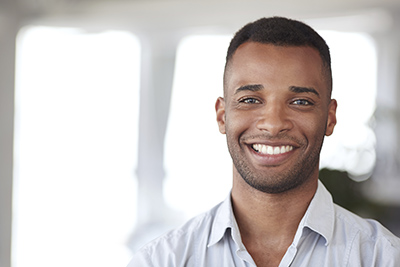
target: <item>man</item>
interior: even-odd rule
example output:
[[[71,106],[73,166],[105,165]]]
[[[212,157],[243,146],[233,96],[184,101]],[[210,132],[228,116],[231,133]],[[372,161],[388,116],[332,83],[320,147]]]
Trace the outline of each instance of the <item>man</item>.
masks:
[[[332,135],[336,122],[336,101],[330,97],[332,84],[329,49],[324,40],[310,27],[300,22],[278,17],[260,19],[245,26],[234,36],[228,50],[224,76],[224,98],[219,98],[216,103],[216,114],[220,132],[226,134],[228,147],[233,161],[233,186],[229,197],[210,211],[193,219],[177,230],[172,231],[148,244],[135,254],[129,266],[319,266],[400,266],[400,240],[375,221],[363,219],[334,204],[329,193],[318,179],[320,150],[325,136]]]

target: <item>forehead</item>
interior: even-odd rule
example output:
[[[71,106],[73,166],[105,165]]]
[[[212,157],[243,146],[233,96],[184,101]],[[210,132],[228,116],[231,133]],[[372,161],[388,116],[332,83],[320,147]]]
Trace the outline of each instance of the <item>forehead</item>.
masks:
[[[227,66],[225,76],[225,93],[229,93],[239,86],[250,84],[262,84],[265,88],[272,87],[281,87],[300,86],[317,88],[323,95],[328,93],[328,86],[323,74],[323,62],[317,50],[307,46],[278,46],[270,44],[265,44],[253,42],[247,42],[238,47]]]

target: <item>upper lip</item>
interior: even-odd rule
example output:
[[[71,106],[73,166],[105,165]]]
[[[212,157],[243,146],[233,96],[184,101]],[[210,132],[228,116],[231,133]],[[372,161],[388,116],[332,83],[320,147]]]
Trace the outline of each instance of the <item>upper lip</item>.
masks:
[[[244,143],[250,146],[251,146],[255,144],[259,144],[269,146],[292,146],[296,148],[300,146],[299,144],[293,141],[289,140],[253,140],[251,141],[247,141]]]

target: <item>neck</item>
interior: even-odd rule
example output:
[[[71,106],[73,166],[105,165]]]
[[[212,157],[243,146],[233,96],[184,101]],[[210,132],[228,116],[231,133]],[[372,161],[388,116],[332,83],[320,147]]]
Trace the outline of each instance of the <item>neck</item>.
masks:
[[[241,233],[243,243],[248,247],[248,244],[257,244],[265,247],[270,246],[274,247],[279,246],[286,249],[292,242],[298,226],[308,207],[317,189],[318,180],[314,179],[306,182],[302,186],[280,194],[268,194],[257,190],[251,187],[239,176],[236,180],[234,176],[232,191],[232,200],[234,213]]]

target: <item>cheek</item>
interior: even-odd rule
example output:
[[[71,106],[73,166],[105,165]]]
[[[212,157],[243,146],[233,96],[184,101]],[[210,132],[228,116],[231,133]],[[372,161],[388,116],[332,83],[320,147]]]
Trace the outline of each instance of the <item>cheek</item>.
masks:
[[[238,140],[243,133],[251,127],[251,122],[247,116],[243,116],[243,114],[240,114],[233,112],[226,116],[226,123],[225,127],[226,133],[228,140],[234,140],[234,139]]]
[[[298,116],[299,119],[296,120],[296,124],[298,129],[301,131],[308,141],[309,143],[318,142],[318,143],[324,138],[326,126],[326,123],[321,123],[324,121],[323,118],[315,117],[306,117]]]

